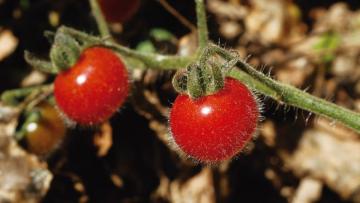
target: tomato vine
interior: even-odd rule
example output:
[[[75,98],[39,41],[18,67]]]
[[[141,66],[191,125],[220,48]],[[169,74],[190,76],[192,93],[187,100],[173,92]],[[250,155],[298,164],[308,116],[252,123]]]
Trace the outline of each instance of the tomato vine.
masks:
[[[195,0],[197,6],[199,46],[197,54],[189,57],[164,55],[152,53],[144,53],[133,50],[118,44],[109,39],[110,32],[99,8],[96,4],[92,6],[93,13],[97,22],[102,37],[98,37],[67,27],[60,27],[57,31],[66,33],[71,37],[78,39],[93,45],[102,46],[112,49],[122,55],[124,59],[131,58],[136,60],[136,68],[140,64],[147,68],[166,70],[183,68],[199,60],[206,48],[210,50],[227,61],[236,61],[235,65],[240,69],[234,69],[227,75],[242,81],[254,90],[266,96],[268,96],[283,104],[292,106],[306,110],[330,118],[343,124],[360,133],[360,114],[309,94],[297,88],[278,82],[271,78],[256,70],[238,56],[233,54],[233,52],[222,48],[209,42],[208,37],[206,14],[203,0]],[[4,93],[8,99],[12,93],[9,91]],[[90,3],[97,3],[95,0],[90,0]]]

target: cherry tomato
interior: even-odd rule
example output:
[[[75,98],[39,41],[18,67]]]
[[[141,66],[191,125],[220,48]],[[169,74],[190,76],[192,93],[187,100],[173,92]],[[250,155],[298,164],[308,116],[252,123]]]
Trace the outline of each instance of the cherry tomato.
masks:
[[[234,79],[230,78],[226,78],[224,88],[214,94],[206,96],[193,100],[187,95],[182,94],[177,97],[170,112],[170,128],[173,140],[180,150],[191,157],[202,162],[215,162],[227,160],[231,158],[241,151],[245,144],[249,141],[256,130],[259,114],[257,103],[254,96],[245,85]]]
[[[46,102],[43,102],[37,106],[37,107],[41,116],[40,120],[36,122],[31,122],[24,126],[26,131],[25,134],[26,141],[29,151],[39,155],[45,155],[52,151],[61,141],[66,134],[66,128],[58,112],[53,106]]]
[[[117,22],[121,23],[125,22],[131,18],[136,12],[138,9],[140,5],[140,1],[138,0],[98,0],[100,6],[102,10],[107,21],[111,23],[115,23]]]
[[[108,49],[100,47],[92,47],[83,51],[75,65],[67,70],[57,75],[54,84],[54,92],[55,100],[59,108],[65,115],[69,119],[83,125],[91,125],[103,122],[112,116],[123,103],[128,95],[129,84],[128,81],[128,74],[124,64],[118,56]]]

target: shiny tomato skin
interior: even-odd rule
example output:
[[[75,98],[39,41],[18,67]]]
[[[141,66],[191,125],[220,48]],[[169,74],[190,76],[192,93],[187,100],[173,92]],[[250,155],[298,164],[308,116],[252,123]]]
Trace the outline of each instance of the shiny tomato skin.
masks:
[[[139,8],[140,4],[140,0],[98,0],[100,7],[101,8],[106,20],[111,23],[121,23],[125,22],[131,18],[136,12]]]
[[[93,47],[91,48],[85,49],[74,66],[65,71],[58,74],[54,83],[54,92],[55,100],[59,108],[67,118],[81,125],[89,125],[98,124],[110,118],[124,102],[128,94],[129,85],[128,80],[128,74],[124,64],[118,56],[108,49],[100,47]]]
[[[259,112],[256,99],[246,86],[234,79],[230,78],[226,78],[224,88],[216,93],[193,100],[187,95],[182,94],[177,97],[170,112],[170,129],[173,140],[180,150],[191,157],[201,162],[217,162],[230,159],[238,153],[251,138],[255,132],[259,116]]]

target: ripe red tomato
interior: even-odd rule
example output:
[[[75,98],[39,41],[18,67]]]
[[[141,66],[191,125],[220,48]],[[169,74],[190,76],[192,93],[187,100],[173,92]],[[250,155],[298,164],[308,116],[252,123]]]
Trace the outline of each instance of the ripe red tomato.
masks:
[[[75,65],[67,70],[57,75],[54,84],[54,94],[56,102],[60,110],[71,120],[83,125],[89,125],[101,123],[111,117],[124,102],[128,94],[129,85],[128,80],[128,75],[125,66],[118,56],[108,49],[99,47],[92,47],[83,51]]]
[[[53,106],[46,102],[43,102],[37,106],[41,115],[40,121],[27,123],[25,127],[25,136],[28,149],[32,152],[39,155],[45,155],[55,149],[57,145],[61,142],[63,138],[66,134],[66,129],[65,125],[57,111]]]
[[[176,99],[170,113],[170,128],[173,140],[180,150],[191,157],[203,162],[215,162],[227,160],[231,158],[241,151],[245,144],[249,141],[256,130],[259,114],[257,103],[254,96],[245,85],[234,79],[230,78],[226,78],[224,88],[212,95],[201,97],[195,100],[191,99],[188,95],[179,95]]]
[[[138,9],[140,5],[140,1],[138,0],[98,0],[100,6],[103,12],[105,17],[108,22],[112,23],[121,22],[119,23],[125,22],[131,18],[136,12]]]

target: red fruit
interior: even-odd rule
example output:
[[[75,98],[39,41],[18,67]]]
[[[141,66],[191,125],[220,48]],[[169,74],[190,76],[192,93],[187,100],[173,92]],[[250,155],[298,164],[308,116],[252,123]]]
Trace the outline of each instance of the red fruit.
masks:
[[[173,140],[182,151],[186,154],[202,162],[215,162],[227,160],[239,153],[246,143],[250,140],[256,129],[259,113],[256,100],[254,96],[245,85],[234,79],[230,78],[226,78],[224,88],[214,94],[202,97],[195,100],[191,99],[188,95],[179,95],[176,99],[170,113],[170,128]]]
[[[136,12],[138,9],[140,5],[140,1],[138,0],[98,0],[100,6],[103,12],[105,17],[108,22],[112,23],[121,22],[119,23],[125,22],[131,18]]]
[[[128,95],[128,88],[129,88],[127,71],[122,61],[109,49],[97,47],[85,49],[80,56],[76,64],[67,70],[57,75],[54,85],[54,94],[56,102],[60,110],[70,119],[80,124],[89,125],[100,123],[110,118],[123,103]]]

